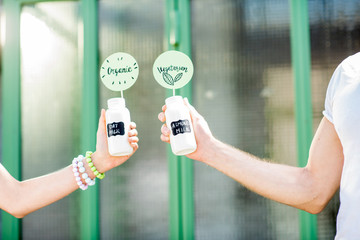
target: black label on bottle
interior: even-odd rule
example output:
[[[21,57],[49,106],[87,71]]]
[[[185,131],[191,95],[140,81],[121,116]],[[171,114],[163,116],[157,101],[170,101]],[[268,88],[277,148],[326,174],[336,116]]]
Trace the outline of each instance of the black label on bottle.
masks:
[[[171,123],[171,127],[173,135],[175,136],[179,134],[183,134],[187,132],[191,132],[190,124],[189,120],[180,120]]]
[[[124,135],[125,133],[124,123],[122,122],[115,122],[107,124],[107,127],[108,137],[120,135]]]

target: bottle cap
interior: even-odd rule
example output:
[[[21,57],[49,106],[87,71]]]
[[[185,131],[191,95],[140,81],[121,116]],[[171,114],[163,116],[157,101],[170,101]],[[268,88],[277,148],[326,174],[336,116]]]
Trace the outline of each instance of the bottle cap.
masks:
[[[118,108],[125,107],[125,99],[123,98],[110,98],[112,99],[108,99],[107,102],[108,108]]]
[[[165,104],[168,105],[172,103],[178,102],[182,103],[183,101],[183,100],[182,96],[170,96],[172,97],[167,97],[169,98],[165,99]]]

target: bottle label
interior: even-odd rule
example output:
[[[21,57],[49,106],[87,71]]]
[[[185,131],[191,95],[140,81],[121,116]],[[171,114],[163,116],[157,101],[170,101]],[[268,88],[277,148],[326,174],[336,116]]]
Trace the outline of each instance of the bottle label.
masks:
[[[107,124],[107,127],[108,137],[120,135],[124,135],[125,133],[124,123],[122,122],[115,122]]]
[[[191,132],[190,124],[189,120],[180,120],[171,123],[171,127],[173,135],[175,136],[179,134],[183,134],[187,132]]]

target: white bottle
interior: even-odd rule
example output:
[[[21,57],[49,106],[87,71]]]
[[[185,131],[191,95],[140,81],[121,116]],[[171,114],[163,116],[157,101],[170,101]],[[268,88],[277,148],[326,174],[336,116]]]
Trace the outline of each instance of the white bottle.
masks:
[[[108,110],[106,112],[106,127],[108,143],[108,150],[110,155],[117,156],[123,156],[131,154],[133,151],[133,149],[129,143],[128,138],[128,133],[130,126],[130,114],[129,110],[125,106],[125,98],[112,98],[107,101],[108,106]]]
[[[182,96],[173,96],[166,99],[165,102],[167,107],[165,113],[166,119],[166,123],[171,132],[170,135],[170,141],[172,152],[176,155],[186,155],[191,153],[195,151],[197,147],[189,110],[185,105]]]

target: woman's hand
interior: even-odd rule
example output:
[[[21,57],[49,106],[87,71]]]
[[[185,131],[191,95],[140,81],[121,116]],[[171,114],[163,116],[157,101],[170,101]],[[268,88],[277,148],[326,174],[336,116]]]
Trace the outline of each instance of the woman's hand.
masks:
[[[92,160],[98,171],[103,173],[109,170],[122,164],[132,156],[138,148],[138,143],[139,139],[137,138],[138,133],[136,129],[136,124],[133,122],[130,123],[130,129],[128,133],[129,142],[133,149],[133,151],[130,155],[124,156],[113,156],[108,153],[108,146],[106,132],[106,128],[105,111],[106,110],[102,109],[101,114],[99,121],[97,134],[97,138],[96,151],[92,155]]]

